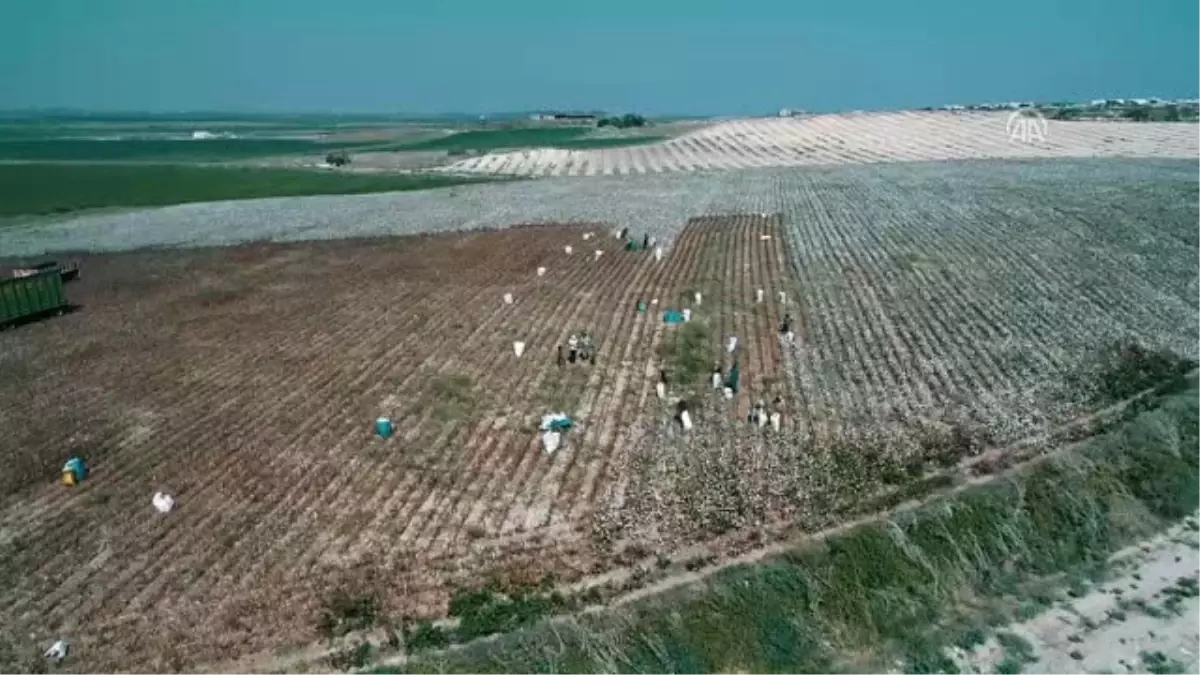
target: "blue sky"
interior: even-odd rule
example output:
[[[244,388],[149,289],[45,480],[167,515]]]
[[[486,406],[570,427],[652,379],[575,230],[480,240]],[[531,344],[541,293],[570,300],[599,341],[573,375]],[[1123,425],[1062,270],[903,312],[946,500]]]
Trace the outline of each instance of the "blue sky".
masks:
[[[818,3],[801,0],[583,0],[554,2],[533,0],[0,0],[0,108],[61,107],[112,110],[330,111],[357,112],[484,112],[546,108],[597,108],[648,113],[759,114],[787,106],[818,111],[901,108],[969,101],[1080,99],[1113,96],[1195,97],[1200,79],[1197,0],[836,0]]]

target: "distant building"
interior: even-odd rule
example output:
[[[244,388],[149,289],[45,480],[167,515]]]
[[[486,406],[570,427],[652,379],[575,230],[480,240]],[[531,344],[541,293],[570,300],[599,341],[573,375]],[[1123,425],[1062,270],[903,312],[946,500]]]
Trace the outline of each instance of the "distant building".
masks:
[[[554,122],[566,125],[593,125],[598,121],[599,117],[595,114],[581,113],[553,113],[537,113],[530,116],[531,120],[547,122]]]
[[[594,114],[557,113],[553,115],[553,120],[558,122],[584,124],[593,124],[598,121],[598,116]]]

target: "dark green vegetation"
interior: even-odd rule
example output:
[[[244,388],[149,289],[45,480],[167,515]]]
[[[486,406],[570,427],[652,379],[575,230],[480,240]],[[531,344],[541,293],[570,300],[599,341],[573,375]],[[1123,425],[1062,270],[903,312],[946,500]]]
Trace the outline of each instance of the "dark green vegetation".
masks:
[[[1177,106],[1154,107],[1150,106],[1135,106],[1121,113],[1122,118],[1135,121],[1193,121],[1200,120],[1200,109],[1193,107],[1182,108]]]
[[[634,114],[627,114],[620,116],[606,117],[598,120],[597,127],[604,127],[609,126],[617,128],[631,128],[642,127],[646,125],[646,121],[644,117]]]
[[[349,155],[344,151],[335,151],[327,154],[325,160],[326,164],[337,167],[342,167],[348,164],[352,161]]]
[[[22,165],[0,165],[0,217],[30,214],[60,214],[89,208],[155,206],[191,202],[321,194],[352,194],[425,189],[480,181],[452,176],[325,173],[312,171],[166,165],[98,165],[26,164]]]
[[[1186,375],[1197,367],[1197,363],[1190,359],[1182,358],[1166,350],[1149,350],[1136,343],[1112,345],[1101,362],[1101,372],[1098,381],[1097,402],[1104,404],[1124,400],[1150,387],[1156,386],[1164,390],[1178,390],[1187,386]]]
[[[1200,111],[1193,105],[1131,105],[1096,108],[1092,107],[1066,106],[1040,108],[1039,112],[1050,119],[1061,120],[1109,119],[1120,119],[1141,122],[1196,122],[1200,117]]]
[[[531,128],[518,128],[464,131],[438,138],[395,146],[389,149],[397,150],[446,151],[452,152],[483,151],[508,148],[551,146],[576,139],[587,134],[591,129],[584,127],[535,127]]]
[[[449,611],[451,619],[456,623],[451,627],[442,627],[427,620],[403,627],[404,643],[410,651],[441,649],[456,643],[464,643],[481,637],[518,630],[548,616],[576,609],[576,603],[557,592],[550,590],[550,579],[545,579],[541,585],[535,587],[507,584],[492,583],[483,588],[461,591],[451,599]]]
[[[1070,580],[1102,574],[1109,555],[1195,510],[1200,494],[1196,447],[1200,439],[1197,389],[1193,379],[1184,390],[1163,396],[1119,428],[996,482],[937,499],[922,507],[795,550],[767,563],[719,571],[702,589],[686,589],[623,611],[542,623],[492,641],[445,652],[429,652],[409,662],[411,671],[522,672],[811,672],[895,669],[897,660],[907,672],[951,672],[954,668],[943,647],[977,645],[992,628],[1028,614],[1026,604],[1050,605]],[[1004,670],[1014,672],[1036,655],[1006,634]],[[1151,655],[1146,667],[1164,669],[1172,667]]]
[[[275,155],[323,154],[332,149],[349,149],[379,144],[379,142],[331,143],[294,139],[251,138],[246,139],[172,140],[97,140],[51,139],[0,140],[0,160],[43,161],[93,161],[97,162],[120,161],[227,161]]]
[[[386,146],[387,150],[408,151],[446,151],[452,155],[516,148],[551,147],[566,149],[585,149],[615,147],[643,144],[663,140],[661,136],[639,136],[621,137],[591,136],[592,129],[588,127],[571,126],[567,127],[537,127],[477,130],[459,132],[438,138],[398,145]]]
[[[695,320],[680,325],[673,340],[665,341],[660,348],[660,354],[666,367],[669,380],[686,388],[699,383],[711,373],[714,363],[714,351],[712,345],[711,331],[705,323]]]
[[[563,149],[598,149],[648,144],[667,140],[667,136],[646,135],[642,136],[612,137],[586,137],[554,143],[552,147]]]
[[[358,595],[340,591],[329,598],[318,619],[318,633],[326,639],[338,638],[352,632],[364,630],[374,627],[380,614],[380,601],[375,595]]]
[[[1187,672],[1185,665],[1178,661],[1167,656],[1162,651],[1155,651],[1151,652],[1143,651],[1140,655],[1143,664],[1147,672],[1153,673],[1156,675],[1165,675],[1173,673],[1183,673]]]

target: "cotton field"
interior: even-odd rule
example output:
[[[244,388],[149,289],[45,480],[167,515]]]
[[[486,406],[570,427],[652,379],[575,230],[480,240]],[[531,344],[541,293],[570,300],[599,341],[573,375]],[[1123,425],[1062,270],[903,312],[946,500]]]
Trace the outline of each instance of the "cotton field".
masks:
[[[546,148],[493,153],[452,163],[444,171],[515,176],[576,176],[619,175],[708,170],[993,158],[1110,157],[1196,157],[1199,143],[1194,125],[1169,123],[1123,124],[1095,121],[1058,122],[1014,113],[889,112],[822,115],[811,117],[753,119],[721,122],[661,143],[609,149],[573,150]]]

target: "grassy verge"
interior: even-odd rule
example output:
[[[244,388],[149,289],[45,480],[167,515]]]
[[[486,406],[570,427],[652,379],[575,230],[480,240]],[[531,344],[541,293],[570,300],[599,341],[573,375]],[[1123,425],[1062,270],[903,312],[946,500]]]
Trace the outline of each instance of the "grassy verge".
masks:
[[[100,165],[27,164],[23,165],[0,165],[0,216],[61,214],[86,209],[112,207],[157,206],[191,202],[323,194],[352,194],[425,189],[480,181],[476,179],[435,175],[377,175],[288,170],[167,165]]]
[[[563,149],[600,149],[647,144],[665,140],[666,136],[649,135],[629,136],[591,136],[591,129],[583,127],[540,128],[477,130],[456,133],[448,136],[411,143],[387,146],[377,149],[400,151],[446,151],[453,155],[515,148],[548,147]]]
[[[0,160],[43,161],[223,161],[275,155],[302,154],[322,155],[336,149],[352,150],[357,147],[368,146],[380,142],[332,143],[295,139],[220,139],[198,140],[93,140],[40,138],[15,140],[9,139],[0,140]]]
[[[552,147],[562,149],[599,149],[643,145],[668,140],[667,136],[648,136],[602,137],[586,137],[554,143]]]
[[[408,663],[409,671],[490,672],[800,672],[863,671],[950,672],[954,668],[943,648],[979,644],[994,627],[1018,618],[1030,602],[1052,603],[1062,586],[1102,570],[1111,554],[1193,512],[1200,498],[1197,389],[1193,379],[1183,390],[1164,395],[1127,423],[1074,449],[996,482],[948,496],[882,522],[865,525],[762,564],[729,568],[715,575],[703,588],[689,588],[622,610],[540,623],[493,641],[474,643],[460,650],[418,652]],[[1009,670],[1020,669],[1020,644]]]

